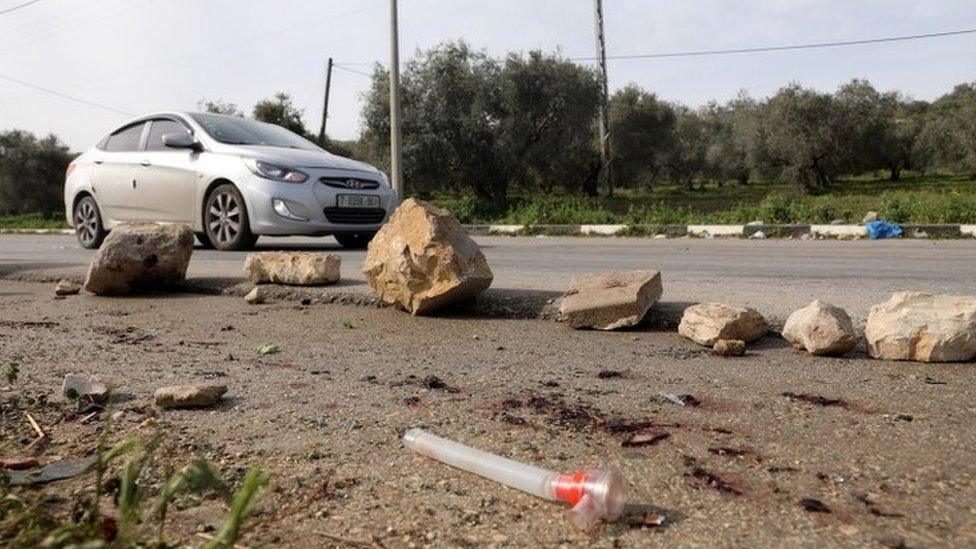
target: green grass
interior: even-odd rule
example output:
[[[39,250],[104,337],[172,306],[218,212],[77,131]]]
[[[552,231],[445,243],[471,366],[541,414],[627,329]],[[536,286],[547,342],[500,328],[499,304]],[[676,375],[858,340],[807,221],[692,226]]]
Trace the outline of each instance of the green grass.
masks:
[[[63,216],[56,216],[50,217],[39,214],[20,214],[22,215],[0,216],[0,229],[68,229],[69,227]]]
[[[535,197],[514,196],[507,212],[483,212],[471,198],[434,197],[434,202],[452,211],[463,223],[558,224],[590,224],[609,223],[638,225],[747,223],[756,220],[774,224],[803,223],[860,222],[867,211],[878,211],[882,219],[905,223],[976,223],[976,181],[954,176],[908,177],[897,182],[867,177],[844,180],[817,196],[805,195],[788,185],[763,183],[694,186],[694,190],[667,184],[659,185],[651,191],[644,189],[621,189],[611,198],[586,198],[562,195]]]
[[[943,175],[929,176],[913,175],[896,182],[867,175],[843,180],[816,196],[800,194],[796,188],[786,184],[757,182],[741,185],[727,183],[719,187],[716,183],[696,184],[693,190],[669,183],[657,185],[652,189],[618,189],[613,198],[587,198],[557,194],[542,196],[513,195],[506,212],[485,211],[470,197],[434,196],[433,202],[451,211],[463,223],[544,224],[622,224],[639,225],[748,223],[756,220],[771,224],[844,222],[859,223],[867,211],[877,211],[883,219],[904,223],[933,224],[976,224],[976,181],[960,176]],[[61,216],[47,217],[37,214],[0,217],[0,229],[64,229],[69,227]]]

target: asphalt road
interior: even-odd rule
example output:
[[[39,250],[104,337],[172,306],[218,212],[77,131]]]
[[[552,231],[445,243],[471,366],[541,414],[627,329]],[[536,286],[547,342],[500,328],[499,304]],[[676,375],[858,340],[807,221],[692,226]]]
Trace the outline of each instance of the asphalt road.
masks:
[[[662,271],[665,291],[663,301],[680,303],[715,300],[752,306],[780,322],[792,310],[816,298],[847,308],[855,319],[865,319],[871,304],[885,300],[891,292],[904,289],[963,294],[976,294],[976,240],[906,240],[878,241],[603,238],[569,237],[534,238],[526,237],[477,237],[495,274],[494,289],[562,292],[575,276],[598,271],[649,268]],[[93,252],[81,249],[71,235],[4,235],[0,237],[0,278],[27,280],[52,280],[64,276],[82,277]],[[365,252],[343,250],[330,238],[263,238],[258,244],[258,250],[292,249],[332,252],[343,257],[343,292],[370,291],[360,271]],[[245,253],[196,249],[187,276],[239,279]]]

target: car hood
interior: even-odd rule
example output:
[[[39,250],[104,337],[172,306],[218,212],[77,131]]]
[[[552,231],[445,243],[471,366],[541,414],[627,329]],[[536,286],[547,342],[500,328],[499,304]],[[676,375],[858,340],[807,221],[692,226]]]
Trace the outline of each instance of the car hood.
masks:
[[[261,146],[238,146],[241,150],[246,150],[252,157],[275,164],[285,164],[289,167],[298,168],[326,168],[378,172],[376,168],[368,164],[339,156],[323,151]]]

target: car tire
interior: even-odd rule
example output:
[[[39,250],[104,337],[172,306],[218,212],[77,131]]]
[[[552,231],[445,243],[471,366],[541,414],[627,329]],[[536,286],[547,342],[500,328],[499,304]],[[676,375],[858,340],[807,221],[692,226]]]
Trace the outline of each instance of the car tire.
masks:
[[[205,235],[214,248],[222,251],[245,250],[252,248],[259,237],[251,232],[247,210],[242,196],[236,187],[232,184],[222,184],[213,189],[208,195],[204,207],[203,215]]]
[[[376,233],[374,231],[369,233],[342,233],[332,235],[343,248],[352,249],[365,249]]]
[[[72,220],[76,236],[82,247],[88,249],[96,249],[100,247],[107,233],[104,227],[98,206],[93,196],[87,195],[76,202],[72,213]]]

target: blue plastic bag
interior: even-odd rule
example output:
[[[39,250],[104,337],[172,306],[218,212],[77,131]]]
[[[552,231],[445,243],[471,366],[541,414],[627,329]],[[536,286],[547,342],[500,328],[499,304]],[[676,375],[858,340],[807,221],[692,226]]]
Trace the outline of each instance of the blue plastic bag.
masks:
[[[871,240],[882,239],[895,238],[903,234],[903,230],[899,224],[892,222],[888,222],[880,220],[876,220],[866,224],[866,227],[868,235]]]

